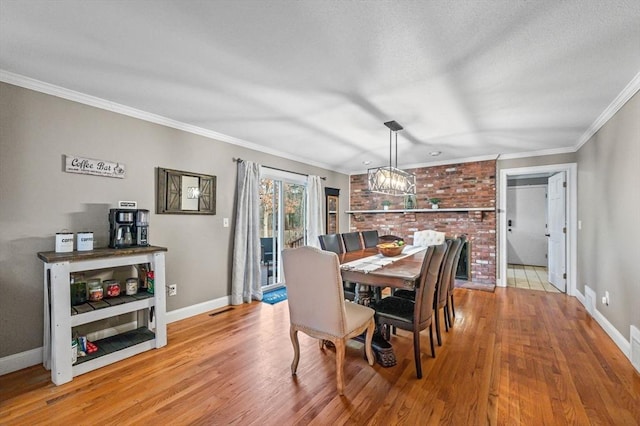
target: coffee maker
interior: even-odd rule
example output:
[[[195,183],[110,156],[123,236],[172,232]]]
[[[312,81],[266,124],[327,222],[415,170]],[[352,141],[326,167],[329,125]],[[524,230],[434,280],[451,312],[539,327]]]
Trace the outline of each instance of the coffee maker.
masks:
[[[135,220],[135,244],[138,246],[149,246],[148,235],[149,215],[149,211],[144,209],[140,209],[136,211]]]
[[[135,245],[134,231],[136,210],[130,209],[110,209],[109,213],[110,233],[110,240],[109,247],[114,248],[123,248],[130,247]]]

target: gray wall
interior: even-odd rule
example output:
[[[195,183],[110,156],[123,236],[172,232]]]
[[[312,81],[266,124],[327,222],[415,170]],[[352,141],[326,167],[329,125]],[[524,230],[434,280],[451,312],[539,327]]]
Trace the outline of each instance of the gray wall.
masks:
[[[596,292],[596,307],[619,332],[629,341],[630,324],[640,328],[640,189],[640,94],[636,93],[578,152],[578,220],[582,222],[582,229],[578,231],[578,265],[577,289],[584,294],[586,284]],[[601,300],[607,290],[610,294],[610,304],[606,307]]]
[[[341,206],[348,206],[348,176],[103,110],[10,85],[0,84],[0,358],[42,346],[43,299],[42,262],[36,258],[36,252],[54,250],[54,233],[64,229],[72,231],[93,230],[97,239],[96,246],[106,246],[108,242],[108,209],[114,207],[119,200],[137,200],[139,207],[152,211],[150,222],[150,243],[169,248],[166,259],[167,283],[179,283],[178,296],[167,298],[167,309],[171,311],[223,297],[230,293],[230,273],[236,168],[232,158],[237,157],[293,171],[326,176],[325,185],[341,189]],[[157,166],[217,176],[217,214],[213,216],[155,215],[155,170]],[[127,178],[120,179],[63,173],[63,154],[126,163]],[[341,216],[341,229],[348,229],[348,219],[344,212]],[[221,221],[225,216],[232,219],[231,227],[224,228]]]

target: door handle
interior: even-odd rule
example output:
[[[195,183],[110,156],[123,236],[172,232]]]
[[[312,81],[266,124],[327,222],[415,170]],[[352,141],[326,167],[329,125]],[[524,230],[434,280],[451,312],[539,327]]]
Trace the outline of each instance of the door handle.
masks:
[[[545,234],[546,237],[550,237],[550,234]]]

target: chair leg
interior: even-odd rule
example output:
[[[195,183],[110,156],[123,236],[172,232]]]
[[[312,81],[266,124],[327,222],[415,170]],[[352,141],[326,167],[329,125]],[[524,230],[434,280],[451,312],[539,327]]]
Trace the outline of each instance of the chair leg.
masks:
[[[447,298],[446,310],[447,308],[447,317],[449,324],[450,329],[452,327],[454,322],[453,321],[452,311],[449,298],[448,300]]]
[[[443,312],[445,327],[445,329],[448,333],[449,329],[449,316],[448,307],[446,304],[443,308]]]
[[[337,390],[339,395],[344,395],[344,374],[343,370],[345,354],[346,349],[344,339],[339,339],[334,342],[336,349],[336,370]]]
[[[413,333],[414,334],[413,338],[414,342],[413,341],[414,349],[414,354],[416,369],[417,378],[420,379],[422,378],[421,360],[420,345],[420,331],[416,328]]]
[[[372,342],[373,336],[375,329],[375,323],[372,318],[366,331],[365,344],[365,352],[369,365],[374,365],[375,359],[372,349]]]
[[[429,327],[429,331],[430,343],[432,358],[436,358],[435,351],[433,336],[433,323],[431,323]]]
[[[437,340],[438,346],[442,346],[441,334],[440,327],[439,312],[439,308],[436,308],[434,313],[435,315],[435,324]]]
[[[455,318],[455,313],[454,298],[453,293],[450,294],[451,306],[451,310],[453,318]]]
[[[294,357],[293,361],[291,365],[291,369],[292,375],[296,375],[297,368],[299,363],[300,351],[299,343],[297,334],[298,330],[291,324],[290,331],[290,338],[293,346],[294,352]]]

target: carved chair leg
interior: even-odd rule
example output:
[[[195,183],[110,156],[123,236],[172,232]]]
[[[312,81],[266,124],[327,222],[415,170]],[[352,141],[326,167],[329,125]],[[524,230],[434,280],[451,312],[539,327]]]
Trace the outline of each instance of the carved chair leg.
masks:
[[[298,338],[297,334],[298,330],[291,324],[290,331],[290,338],[293,346],[294,352],[294,357],[293,361],[291,365],[291,369],[292,375],[296,375],[300,354],[300,350]]]
[[[372,319],[369,324],[367,328],[365,340],[365,351],[367,359],[369,365],[374,365],[375,360],[372,349],[372,342],[373,336],[375,329],[375,323],[373,319]]]

